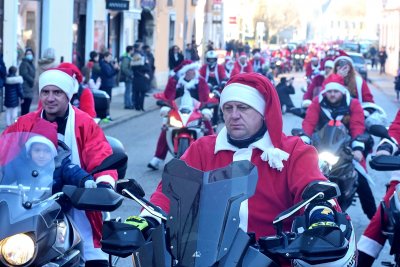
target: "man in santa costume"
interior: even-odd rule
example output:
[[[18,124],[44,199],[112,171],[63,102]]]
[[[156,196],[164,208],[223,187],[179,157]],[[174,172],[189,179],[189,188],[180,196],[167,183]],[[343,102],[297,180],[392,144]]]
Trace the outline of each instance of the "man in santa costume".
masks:
[[[165,98],[170,101],[182,96],[186,90],[190,93],[191,97],[203,103],[208,102],[210,90],[207,83],[203,77],[201,77],[198,70],[199,66],[198,64],[189,60],[184,60],[178,67],[174,69],[175,75],[169,78],[164,93]],[[148,164],[147,167],[154,170],[158,170],[160,165],[165,159],[168,152],[168,147],[166,137],[166,129],[164,126],[158,139],[156,151],[154,156]],[[209,109],[202,109],[202,113],[205,120],[204,122],[209,134],[213,134],[213,129],[210,120],[212,116],[212,111]],[[165,107],[160,108],[160,116],[166,117],[171,108]]]
[[[265,75],[265,71],[264,69],[265,61],[263,57],[262,59],[260,52],[255,52],[253,57],[254,58],[250,59],[250,63],[253,69],[253,71],[261,74]]]
[[[357,136],[364,134],[365,130],[364,112],[359,101],[350,97],[350,94],[344,85],[343,77],[336,74],[332,74],[326,79],[324,89],[320,92],[319,96],[314,98],[307,110],[306,116],[302,123],[303,130],[308,136],[301,137],[307,144],[311,141],[309,137],[315,132],[319,130],[334,119],[343,123],[349,131],[353,140],[351,146],[353,150],[354,159],[358,161],[365,169],[365,160],[363,154],[365,148],[365,144],[357,140]],[[367,180],[363,175],[359,175],[357,191],[359,195],[362,209],[370,220],[375,213],[376,207],[373,195]],[[331,114],[339,114],[335,119]]]
[[[229,55],[228,54],[225,58],[224,66],[225,70],[226,77],[229,79],[231,77],[231,73],[234,67],[234,62],[231,56]]]
[[[314,148],[303,143],[300,138],[292,136],[288,137],[281,132],[283,125],[279,99],[275,89],[265,76],[255,73],[244,73],[233,76],[221,93],[220,106],[223,112],[225,127],[216,135],[206,136],[193,143],[181,158],[191,167],[204,171],[208,171],[225,167],[234,161],[249,160],[257,167],[259,177],[255,194],[249,199],[242,203],[240,211],[240,226],[243,230],[256,233],[256,238],[264,236],[276,235],[272,222],[277,215],[302,200],[301,195],[306,186],[313,181],[326,181],[318,166],[318,156]],[[169,199],[162,193],[161,182],[151,197],[151,202],[169,213]],[[355,254],[354,232],[351,236],[347,255],[337,262],[330,264],[326,263],[322,266],[352,266],[347,264]],[[324,202],[323,206],[331,212],[334,208],[329,202]],[[144,210],[140,215],[145,218],[152,216]],[[290,266],[289,262],[282,260],[282,266]],[[291,222],[284,226],[285,230],[289,230]],[[309,266],[307,263],[298,266]]]
[[[305,73],[307,80],[308,83],[310,83],[315,76],[319,74],[322,69],[322,67],[320,63],[320,61],[317,56],[313,55],[311,58],[310,62],[308,62],[305,69]]]
[[[253,72],[253,68],[251,64],[249,62],[246,53],[242,52],[239,57],[237,61],[235,62],[234,67],[232,71],[231,76],[232,77],[237,74],[242,73],[249,73]]]
[[[384,220],[382,226],[382,207],[380,206],[357,243],[358,255],[358,266],[368,267],[372,266],[375,260],[379,255],[386,241],[387,237],[381,233],[386,228],[388,221],[388,216],[383,216]],[[377,148],[376,156],[385,155],[393,155],[398,152],[399,148],[398,144],[400,140],[400,111],[398,111],[394,121],[392,123],[389,128],[389,134],[392,140],[383,139]],[[383,199],[386,207],[390,208],[390,199],[395,193],[396,186],[400,183],[400,171],[394,171],[390,180],[389,186]],[[400,190],[398,187],[397,192]]]
[[[78,87],[78,82],[75,78],[77,74],[70,68],[55,68],[44,71],[39,77],[39,97],[42,104],[42,108],[19,118],[17,122],[5,130],[3,134],[14,132],[29,132],[35,127],[34,123],[40,118],[57,124],[57,131],[58,139],[64,142],[71,150],[71,161],[89,173],[103,161],[108,156],[112,154],[112,150],[106,139],[102,130],[88,114],[71,105],[70,100],[73,94],[77,93]],[[101,212],[96,212],[79,210],[72,208],[69,212],[77,227],[83,241],[82,257],[85,262],[85,266],[108,266],[108,255],[103,252],[100,244],[102,225],[102,216]],[[98,187],[106,187],[113,188],[118,177],[116,169],[99,173],[94,177]]]
[[[211,50],[206,53],[206,64],[205,64],[201,67],[199,72],[201,76],[205,79],[205,81],[213,87],[217,87],[218,90],[222,90],[222,89],[225,84],[227,80],[227,78],[224,67],[223,65],[217,63],[218,57],[217,53],[213,50]]]

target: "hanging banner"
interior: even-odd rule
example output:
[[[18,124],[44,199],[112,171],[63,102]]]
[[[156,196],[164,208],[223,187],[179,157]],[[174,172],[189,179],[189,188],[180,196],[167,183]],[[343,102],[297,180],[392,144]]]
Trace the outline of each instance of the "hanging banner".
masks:
[[[107,0],[106,3],[106,9],[111,10],[129,10],[129,1],[123,0]]]

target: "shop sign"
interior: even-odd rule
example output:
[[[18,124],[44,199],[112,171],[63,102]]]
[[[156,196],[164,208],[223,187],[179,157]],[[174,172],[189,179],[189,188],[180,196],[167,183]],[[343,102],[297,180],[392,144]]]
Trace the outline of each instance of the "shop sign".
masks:
[[[129,1],[125,0],[107,0],[106,3],[106,9],[111,10],[129,10]]]
[[[155,8],[156,4],[156,0],[141,0],[141,8],[145,9],[152,10]]]

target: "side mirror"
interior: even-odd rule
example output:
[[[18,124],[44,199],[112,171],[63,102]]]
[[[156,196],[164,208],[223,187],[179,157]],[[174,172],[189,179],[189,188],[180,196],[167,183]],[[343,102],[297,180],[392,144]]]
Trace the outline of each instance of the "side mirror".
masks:
[[[373,135],[379,137],[383,138],[387,138],[387,139],[391,140],[391,136],[390,138],[388,131],[385,126],[379,125],[372,125],[368,128],[368,132]]]
[[[400,170],[400,157],[396,156],[390,156],[383,155],[379,156],[373,157],[371,161],[369,162],[372,169],[380,171],[391,171]]]
[[[116,192],[119,192],[117,193],[122,194],[122,191],[125,189],[129,191],[136,196],[140,198],[143,198],[145,195],[145,193],[143,189],[139,183],[136,180],[132,179],[123,179],[116,182]]]
[[[302,199],[305,200],[312,198],[312,197],[320,192],[324,194],[323,198],[318,199],[324,201],[325,201],[330,199],[339,197],[341,195],[340,190],[337,184],[332,182],[320,181],[315,181],[317,182],[310,183],[304,190],[302,195]]]
[[[163,100],[157,100],[156,103],[157,106],[163,107],[164,106],[171,107],[171,105],[165,101]]]
[[[119,207],[122,203],[123,197],[116,193],[114,190],[106,188],[79,188],[75,186],[69,185],[65,185],[62,190],[64,194],[68,197],[72,205],[76,208],[82,210],[110,211],[113,211]]]
[[[107,170],[119,169],[126,165],[128,158],[126,154],[125,153],[121,153],[117,152],[119,153],[114,153],[105,159],[103,161],[101,164],[92,170],[91,175]]]

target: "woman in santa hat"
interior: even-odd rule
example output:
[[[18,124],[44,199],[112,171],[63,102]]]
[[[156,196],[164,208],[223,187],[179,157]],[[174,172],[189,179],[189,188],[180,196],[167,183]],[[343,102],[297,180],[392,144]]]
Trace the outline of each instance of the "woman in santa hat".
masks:
[[[344,84],[350,93],[351,97],[358,99],[360,103],[369,102],[374,103],[373,96],[368,86],[366,81],[359,75],[355,71],[352,59],[344,52],[340,50],[340,54],[334,61],[334,66],[333,73],[340,75],[344,78]]]

